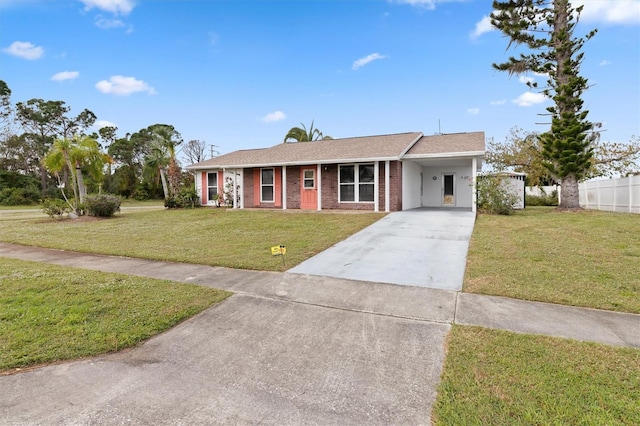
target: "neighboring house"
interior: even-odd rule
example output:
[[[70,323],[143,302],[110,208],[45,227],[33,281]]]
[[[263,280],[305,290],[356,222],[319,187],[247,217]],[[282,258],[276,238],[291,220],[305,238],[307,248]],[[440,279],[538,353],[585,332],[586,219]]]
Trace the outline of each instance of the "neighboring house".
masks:
[[[240,150],[188,166],[187,170],[194,172],[196,191],[200,196],[202,205],[215,205],[218,196],[222,197],[223,191],[233,192],[234,208],[265,208],[323,210],[330,209],[388,211],[406,210],[421,207],[454,207],[476,210],[475,178],[484,156],[485,138],[483,132],[448,134],[425,136],[419,132],[325,140],[309,142],[282,143],[271,148]]]

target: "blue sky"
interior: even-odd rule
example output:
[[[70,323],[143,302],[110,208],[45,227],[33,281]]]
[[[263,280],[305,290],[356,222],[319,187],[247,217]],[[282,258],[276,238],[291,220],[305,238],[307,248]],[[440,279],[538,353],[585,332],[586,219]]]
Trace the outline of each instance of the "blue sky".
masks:
[[[315,120],[315,126],[334,138],[418,131],[425,134],[482,131],[495,140],[504,140],[513,126],[532,131],[546,131],[548,118],[540,115],[550,103],[538,93],[528,89],[523,78],[493,71],[491,63],[504,61],[515,51],[506,51],[507,39],[486,24],[492,3],[488,0],[280,0],[0,0],[0,78],[11,87],[13,103],[34,98],[65,101],[76,115],[86,107],[97,115],[100,125],[117,125],[119,137],[156,123],[173,124],[185,140],[198,139],[217,146],[220,153],[279,144],[290,127]],[[582,0],[586,3],[577,35],[598,27],[599,33],[585,45],[582,73],[593,86],[583,95],[590,120],[604,123],[603,140],[628,141],[633,135],[640,136],[640,0]],[[528,75],[541,84],[546,78]]]

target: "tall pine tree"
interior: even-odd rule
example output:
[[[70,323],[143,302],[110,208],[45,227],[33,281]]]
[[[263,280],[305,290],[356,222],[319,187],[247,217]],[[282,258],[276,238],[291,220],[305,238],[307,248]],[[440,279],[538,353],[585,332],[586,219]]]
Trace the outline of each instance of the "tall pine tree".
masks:
[[[555,179],[560,181],[562,192],[560,208],[574,209],[579,207],[578,183],[590,169],[593,153],[593,124],[587,120],[588,111],[583,110],[582,94],[588,88],[586,79],[578,73],[585,54],[580,52],[586,40],[594,36],[597,30],[593,30],[584,37],[573,36],[583,6],[574,9],[568,0],[511,0],[493,2],[494,11],[491,15],[491,24],[510,38],[509,47],[513,45],[525,45],[533,52],[510,58],[507,62],[492,65],[495,69],[513,74],[530,72],[548,74],[547,86],[541,91],[555,103],[547,109],[551,116],[551,127],[549,131],[541,135],[542,151],[545,165]]]

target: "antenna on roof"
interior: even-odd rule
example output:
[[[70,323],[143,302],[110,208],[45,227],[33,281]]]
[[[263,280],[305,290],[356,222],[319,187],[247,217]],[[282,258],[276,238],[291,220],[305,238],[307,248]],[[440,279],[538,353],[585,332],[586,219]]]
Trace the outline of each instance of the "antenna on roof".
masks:
[[[441,130],[441,126],[440,119],[438,119],[438,133],[436,134],[440,135],[442,134]]]

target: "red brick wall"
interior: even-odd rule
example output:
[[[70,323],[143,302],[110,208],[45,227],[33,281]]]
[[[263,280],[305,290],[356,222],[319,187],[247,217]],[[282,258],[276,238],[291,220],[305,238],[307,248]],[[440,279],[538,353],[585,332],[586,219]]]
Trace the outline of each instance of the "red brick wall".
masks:
[[[338,203],[338,164],[329,165],[321,165],[321,178],[322,210],[336,209],[345,210],[363,210],[374,211],[374,203]],[[390,211],[397,211],[402,209],[402,164],[397,161],[390,161]],[[300,167],[290,165],[287,169],[286,185],[287,209],[300,209]],[[244,206],[248,207],[275,208],[275,203],[260,203],[259,184],[257,194],[254,188],[254,171],[258,174],[260,169],[244,169]],[[379,202],[379,211],[385,211],[385,162],[379,162],[379,186],[378,190]],[[276,173],[281,173],[281,168],[275,168]]]
[[[286,177],[286,191],[287,209],[300,209],[300,191],[301,193],[300,184],[300,167],[295,166],[291,166],[286,169],[287,176]]]

